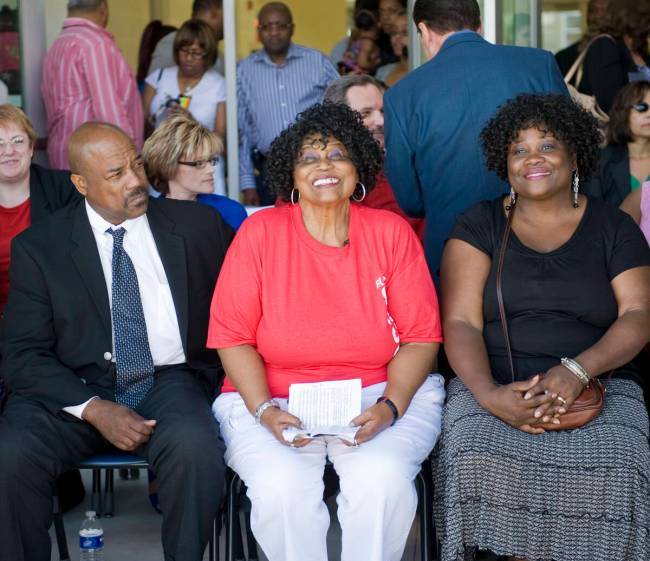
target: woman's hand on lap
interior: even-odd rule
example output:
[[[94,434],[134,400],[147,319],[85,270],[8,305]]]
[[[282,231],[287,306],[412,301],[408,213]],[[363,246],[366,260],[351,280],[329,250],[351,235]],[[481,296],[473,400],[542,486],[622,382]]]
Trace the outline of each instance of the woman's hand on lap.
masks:
[[[312,439],[306,438],[296,439],[291,442],[286,441],[283,435],[283,431],[287,428],[294,427],[298,429],[302,429],[302,423],[297,417],[277,407],[270,407],[265,410],[260,419],[260,423],[274,435],[278,441],[285,445],[297,448],[303,447],[309,443]]]
[[[566,413],[573,403],[583,390],[584,386],[576,376],[561,365],[556,365],[547,371],[547,375],[525,394],[524,399],[530,398],[535,395],[541,395],[545,394],[551,397],[552,401],[543,404],[538,407],[535,412],[535,417],[540,419],[544,422],[548,422],[553,419],[557,419],[561,414]]]
[[[389,407],[381,403],[377,403],[367,409],[351,421],[351,424],[359,427],[355,436],[355,440],[357,444],[361,444],[370,440],[383,430],[392,425],[394,419],[393,414]]]
[[[496,385],[483,396],[479,400],[482,406],[492,414],[508,424],[530,434],[541,434],[545,432],[543,428],[534,426],[539,419],[534,416],[535,410],[547,403],[552,403],[550,395],[542,392],[532,396],[528,400],[524,400],[524,395],[537,385],[540,377],[536,376],[529,380],[503,385]]]

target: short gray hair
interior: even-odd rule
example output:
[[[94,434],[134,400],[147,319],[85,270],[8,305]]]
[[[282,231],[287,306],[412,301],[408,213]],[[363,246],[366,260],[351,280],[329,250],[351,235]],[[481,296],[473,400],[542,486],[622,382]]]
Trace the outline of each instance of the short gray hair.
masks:
[[[90,11],[95,10],[106,0],[68,0],[68,10]]]
[[[346,95],[349,89],[356,86],[374,85],[382,94],[387,89],[386,85],[369,75],[361,74],[350,74],[337,79],[330,83],[325,92],[323,100],[332,103],[349,105]]]

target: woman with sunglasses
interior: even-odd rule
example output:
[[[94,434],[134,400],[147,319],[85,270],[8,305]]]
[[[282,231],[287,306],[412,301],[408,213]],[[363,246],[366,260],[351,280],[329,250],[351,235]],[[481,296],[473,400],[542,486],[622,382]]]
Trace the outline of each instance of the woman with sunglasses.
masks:
[[[631,192],[635,192],[643,182],[650,179],[650,81],[640,81],[628,84],[619,91],[613,101],[607,133],[607,145],[601,152],[598,172],[587,188],[588,193],[618,206]]]
[[[220,137],[183,112],[170,117],[156,129],[144,144],[143,153],[148,178],[153,187],[165,197],[179,200],[194,201],[211,206],[217,210],[224,221],[236,231],[247,216],[245,209],[241,204],[224,196],[213,193],[213,170],[220,160],[223,153],[223,144]]]
[[[188,20],[181,26],[176,35],[173,49],[176,66],[157,70],[148,76],[143,94],[143,103],[145,114],[149,116],[149,124],[155,128],[172,115],[181,112],[187,113],[209,130],[214,131],[223,139],[226,131],[226,110],[225,106],[226,94],[225,79],[213,69],[218,55],[217,44],[213,31],[205,22],[198,20]],[[215,192],[224,193],[224,169],[220,164],[215,175]]]

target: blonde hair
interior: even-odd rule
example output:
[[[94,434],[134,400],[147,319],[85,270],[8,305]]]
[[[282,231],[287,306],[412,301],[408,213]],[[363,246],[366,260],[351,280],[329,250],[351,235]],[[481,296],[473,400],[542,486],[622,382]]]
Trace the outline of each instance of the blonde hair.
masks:
[[[198,159],[207,159],[212,156],[222,154],[224,150],[223,143],[220,137],[186,114],[178,114],[172,116],[164,121],[145,142],[142,152],[149,181],[156,190],[166,195],[169,191],[168,181],[174,177],[177,171],[179,160],[191,158]]]
[[[30,147],[33,147],[37,137],[36,133],[31,122],[25,113],[19,108],[10,104],[0,104],[0,127],[12,125],[22,128],[29,139]]]

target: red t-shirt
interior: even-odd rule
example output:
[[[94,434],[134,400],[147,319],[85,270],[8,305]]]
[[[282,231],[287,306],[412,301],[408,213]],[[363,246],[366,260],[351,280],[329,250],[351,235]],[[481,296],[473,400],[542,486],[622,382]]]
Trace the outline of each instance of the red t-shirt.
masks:
[[[246,344],[256,347],[265,362],[268,383],[273,397],[287,397],[290,383],[361,378],[364,387],[387,379],[387,366],[402,342],[442,342],[442,337],[436,293],[428,271],[421,244],[408,224],[396,214],[352,204],[350,213],[349,244],[341,248],[326,246],[314,240],[304,227],[299,204],[258,211],[244,222],[230,248],[219,276],[212,303],[207,347],[224,348]],[[237,391],[227,377],[222,392]]]
[[[9,279],[10,247],[12,239],[21,232],[29,227],[31,222],[30,207],[30,200],[29,198],[16,207],[7,208],[0,206],[0,313],[1,313],[7,301],[9,289]]]

